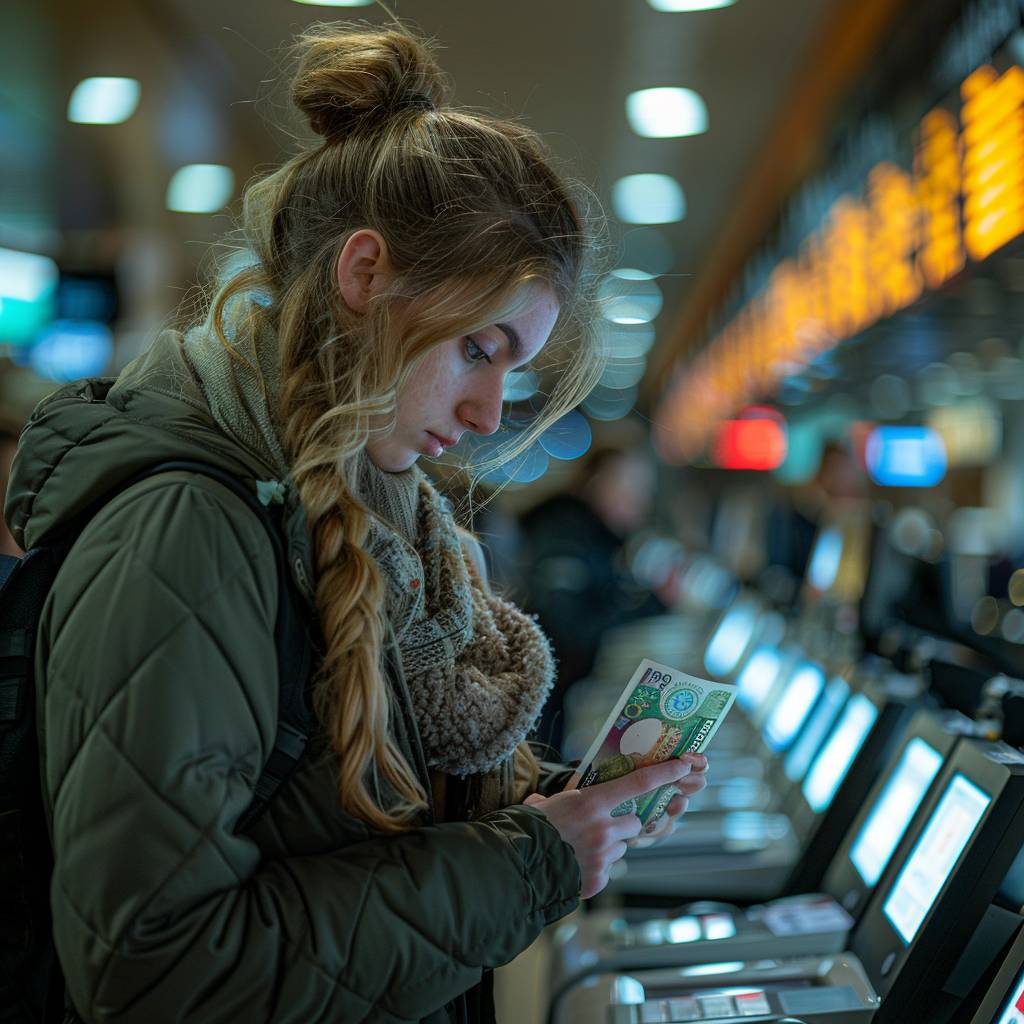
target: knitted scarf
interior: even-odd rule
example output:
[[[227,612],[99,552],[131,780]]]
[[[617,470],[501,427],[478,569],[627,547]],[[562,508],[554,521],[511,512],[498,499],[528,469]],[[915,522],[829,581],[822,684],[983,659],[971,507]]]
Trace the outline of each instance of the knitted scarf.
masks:
[[[553,682],[554,666],[549,644],[534,620],[488,589],[463,546],[449,505],[417,467],[396,474],[379,470],[364,451],[357,458],[357,497],[373,515],[365,548],[380,568],[386,583],[385,613],[396,636],[428,765],[435,770],[462,777],[480,775],[469,788],[473,813],[484,813],[516,799],[512,755],[536,722]],[[229,355],[209,321],[187,332],[184,353],[200,381],[214,419],[225,432],[270,466],[281,481],[287,482],[288,472],[276,410],[281,378],[275,336],[267,327],[245,335],[234,318],[226,330],[229,339],[257,367],[257,372]]]

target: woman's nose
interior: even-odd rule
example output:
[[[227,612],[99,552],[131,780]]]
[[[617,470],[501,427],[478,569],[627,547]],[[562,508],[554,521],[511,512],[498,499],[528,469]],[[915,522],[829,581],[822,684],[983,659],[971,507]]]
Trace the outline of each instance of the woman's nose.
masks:
[[[489,435],[495,433],[500,426],[503,398],[504,376],[497,376],[497,383],[490,381],[486,388],[482,387],[464,400],[459,410],[459,417],[468,428],[481,435]]]

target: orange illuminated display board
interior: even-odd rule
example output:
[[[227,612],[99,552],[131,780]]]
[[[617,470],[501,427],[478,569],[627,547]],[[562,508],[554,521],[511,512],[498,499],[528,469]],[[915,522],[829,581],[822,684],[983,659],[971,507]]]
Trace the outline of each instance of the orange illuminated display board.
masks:
[[[888,162],[877,163],[868,174],[863,197],[843,195],[832,204],[820,229],[801,243],[799,256],[779,263],[762,292],[746,304],[691,363],[662,401],[657,412],[659,445],[666,461],[690,462],[706,448],[722,421],[753,399],[770,392],[780,378],[794,373],[817,355],[914,303],[926,289],[937,289],[962,270],[968,259],[981,261],[1024,233],[1024,70],[1015,65],[1001,73],[986,64],[962,82],[960,117],[942,108],[927,113],[916,130],[912,172]]]

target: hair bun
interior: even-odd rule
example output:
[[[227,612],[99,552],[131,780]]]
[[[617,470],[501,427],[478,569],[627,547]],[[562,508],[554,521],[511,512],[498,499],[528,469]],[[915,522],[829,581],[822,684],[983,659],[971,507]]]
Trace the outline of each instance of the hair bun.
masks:
[[[403,32],[323,25],[314,27],[300,36],[295,45],[300,62],[292,84],[292,100],[306,117],[314,132],[326,139],[331,140],[371,123],[382,123],[401,111],[409,109],[437,109],[446,102],[448,90],[446,79],[426,44]]]

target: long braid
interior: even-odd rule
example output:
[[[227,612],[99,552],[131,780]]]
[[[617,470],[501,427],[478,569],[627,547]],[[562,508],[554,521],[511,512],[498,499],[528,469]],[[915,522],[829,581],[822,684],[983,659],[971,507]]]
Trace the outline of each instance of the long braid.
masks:
[[[281,405],[285,446],[293,465],[293,481],[307,515],[316,561],[315,601],[326,651],[314,691],[314,706],[339,758],[338,800],[346,811],[381,831],[394,832],[412,827],[415,814],[426,804],[426,797],[411,768],[391,738],[389,730],[389,692],[379,663],[384,640],[382,578],[379,568],[364,548],[369,526],[369,512],[353,496],[338,456],[340,442],[321,435],[330,404],[314,398],[324,390],[317,382],[317,359],[290,358],[288,349],[283,353]],[[384,807],[366,785],[368,772],[375,765],[399,798],[396,806]],[[283,322],[295,315],[294,304],[284,301],[281,312]],[[282,337],[295,337],[284,327]]]

